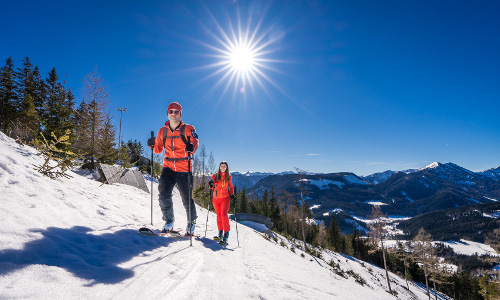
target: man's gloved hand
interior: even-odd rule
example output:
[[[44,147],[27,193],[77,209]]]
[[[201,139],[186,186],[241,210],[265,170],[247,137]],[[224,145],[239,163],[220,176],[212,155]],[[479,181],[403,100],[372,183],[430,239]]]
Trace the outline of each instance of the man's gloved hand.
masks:
[[[232,201],[235,203],[236,203],[236,199],[237,199],[236,195],[233,194],[231,197]]]
[[[153,147],[155,144],[156,138],[154,137],[152,137],[148,139],[147,143],[148,147]]]
[[[208,183],[210,188],[212,189],[214,184],[214,182],[211,178],[210,181]]]
[[[192,143],[188,143],[187,145],[186,143],[186,148],[184,149],[188,152],[194,152],[194,145]]]

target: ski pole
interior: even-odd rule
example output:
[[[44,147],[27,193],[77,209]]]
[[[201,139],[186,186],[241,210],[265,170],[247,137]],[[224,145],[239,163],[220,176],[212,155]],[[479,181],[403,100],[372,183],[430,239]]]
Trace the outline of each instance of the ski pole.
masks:
[[[191,174],[191,152],[188,152],[188,192],[189,212],[189,221],[190,239],[190,248],[192,245],[192,232],[191,227],[192,229],[191,210],[191,198],[192,200],[191,193],[191,182],[190,178]],[[190,144],[190,136],[187,137],[188,141],[188,144]]]
[[[153,152],[154,145],[151,149],[151,225],[153,225],[153,179],[154,159],[154,150]],[[151,131],[151,138],[154,138],[154,131]]]
[[[207,211],[206,225],[205,236],[206,238],[208,223],[208,221],[210,209],[210,202],[212,202],[213,193],[213,189],[212,188],[208,189],[210,190],[209,201]]]
[[[239,237],[238,228],[237,223],[238,225],[237,219],[236,206],[236,202],[235,200],[234,207],[235,221],[236,225],[237,239],[238,244],[238,248],[240,247],[239,242]]]
[[[240,247],[239,244],[239,236],[237,224],[239,223],[237,223],[236,208],[236,199],[234,202],[234,215],[235,219],[236,227],[237,236],[238,248]],[[231,195],[229,185],[228,188],[229,195]],[[233,192],[233,196],[235,196],[234,194]]]

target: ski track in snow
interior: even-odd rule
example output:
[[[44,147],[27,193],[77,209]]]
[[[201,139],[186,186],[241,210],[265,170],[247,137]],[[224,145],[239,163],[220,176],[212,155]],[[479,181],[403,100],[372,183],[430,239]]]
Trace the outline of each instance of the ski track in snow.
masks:
[[[330,251],[323,252],[324,259],[319,259],[303,253],[296,245],[294,254],[289,248],[293,245],[284,239],[285,248],[278,242],[266,240],[263,234],[239,223],[238,234],[233,220],[228,244],[225,248],[211,238],[217,233],[216,216],[212,211],[206,224],[207,210],[197,206],[198,219],[196,231],[202,237],[193,239],[191,248],[188,239],[141,235],[137,229],[144,226],[159,228],[162,224],[157,197],[157,183],[154,183],[153,227],[151,221],[150,194],[133,187],[118,184],[104,185],[92,179],[92,175],[81,175],[71,172],[72,179],[60,178],[52,181],[33,170],[33,165],[42,163],[42,158],[36,155],[32,148],[20,145],[0,133],[0,221],[0,299],[184,299],[427,299],[422,288],[412,284],[410,292],[403,288],[405,281],[390,272],[398,297],[392,296],[386,292],[384,272],[376,267]],[[178,191],[174,189],[175,228],[184,228],[186,217]],[[344,272],[351,270],[367,281],[365,285],[357,284],[352,276],[338,276],[327,264],[333,258]],[[208,225],[207,237],[203,236]]]

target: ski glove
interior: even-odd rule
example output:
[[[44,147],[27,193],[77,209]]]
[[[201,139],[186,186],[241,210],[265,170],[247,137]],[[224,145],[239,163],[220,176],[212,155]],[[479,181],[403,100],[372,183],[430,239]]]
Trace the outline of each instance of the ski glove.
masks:
[[[153,147],[155,144],[155,139],[156,141],[155,137],[150,137],[152,138],[148,139],[147,144],[149,147]]]
[[[233,195],[231,195],[231,198],[235,204],[236,202],[236,197],[233,193]]]
[[[194,145],[192,143],[188,143],[187,145],[186,143],[186,148],[184,149],[188,152],[194,152]]]
[[[212,189],[214,184],[214,182],[211,178],[210,181],[208,183],[210,188]]]

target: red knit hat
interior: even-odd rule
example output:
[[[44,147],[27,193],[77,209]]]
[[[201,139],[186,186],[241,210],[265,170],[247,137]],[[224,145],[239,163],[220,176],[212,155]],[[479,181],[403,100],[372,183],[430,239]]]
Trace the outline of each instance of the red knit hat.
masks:
[[[170,103],[167,109],[167,112],[171,110],[172,109],[176,109],[180,111],[180,115],[182,118],[182,107],[179,103],[175,102]]]

